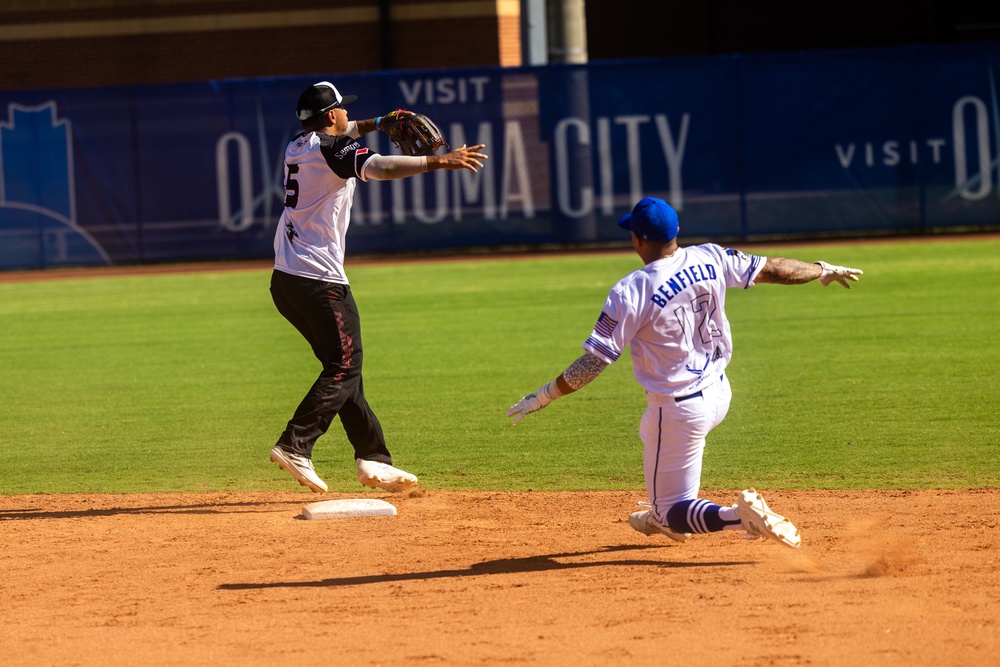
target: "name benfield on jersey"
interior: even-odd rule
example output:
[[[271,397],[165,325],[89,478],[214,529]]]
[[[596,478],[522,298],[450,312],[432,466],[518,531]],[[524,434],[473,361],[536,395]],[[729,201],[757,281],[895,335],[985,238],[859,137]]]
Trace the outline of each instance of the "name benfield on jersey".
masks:
[[[713,243],[677,249],[672,255],[657,260],[623,278],[610,290],[599,318],[583,348],[608,363],[615,363],[629,346],[637,381],[649,392],[670,396],[695,392],[715,380],[723,373],[732,353],[730,327],[724,311],[725,293],[728,288],[749,288],[767,259],[740,252],[732,252]]]
[[[681,269],[657,288],[657,293],[653,294],[650,300],[656,305],[663,307],[678,294],[690,286],[705,281],[718,279],[715,267],[711,264],[699,264]]]

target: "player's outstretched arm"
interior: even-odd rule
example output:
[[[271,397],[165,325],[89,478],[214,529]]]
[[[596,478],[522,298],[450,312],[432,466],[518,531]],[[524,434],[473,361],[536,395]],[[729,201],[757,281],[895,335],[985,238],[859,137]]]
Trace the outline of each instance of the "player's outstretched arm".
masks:
[[[479,160],[488,158],[485,154],[477,151],[485,146],[483,144],[470,147],[463,146],[443,155],[415,156],[374,154],[364,165],[362,174],[365,180],[391,180],[404,178],[439,169],[455,170],[464,168],[476,172],[478,167],[482,169],[483,165]]]
[[[849,289],[848,280],[857,281],[864,271],[858,269],[833,265],[820,261],[813,263],[808,263],[793,259],[774,257],[769,257],[764,266],[756,278],[754,282],[791,285],[802,284],[817,280],[825,287],[835,281]]]
[[[609,364],[591,353],[587,352],[569,366],[563,373],[554,380],[540,387],[536,392],[526,395],[516,404],[506,411],[506,415],[512,418],[515,425],[528,414],[540,410],[554,400],[578,390],[596,378]]]

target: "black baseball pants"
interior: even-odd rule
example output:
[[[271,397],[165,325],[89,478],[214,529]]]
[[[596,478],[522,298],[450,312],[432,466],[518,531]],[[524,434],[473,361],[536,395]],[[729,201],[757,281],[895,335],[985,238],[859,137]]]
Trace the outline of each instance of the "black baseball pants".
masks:
[[[381,426],[365,398],[362,377],[363,354],[359,313],[349,286],[299,277],[276,270],[272,273],[270,292],[277,310],[305,337],[322,366],[320,374],[299,405],[277,443],[281,448],[310,458],[316,441],[327,431],[334,417],[339,414],[344,430],[355,451],[355,458],[392,463]]]

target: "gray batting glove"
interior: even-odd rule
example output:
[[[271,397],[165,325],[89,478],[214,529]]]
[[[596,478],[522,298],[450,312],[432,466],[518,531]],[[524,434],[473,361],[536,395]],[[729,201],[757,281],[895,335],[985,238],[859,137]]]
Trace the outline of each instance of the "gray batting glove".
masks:
[[[824,287],[835,281],[843,285],[845,288],[850,289],[850,285],[847,283],[847,279],[855,282],[859,280],[858,276],[863,274],[863,271],[859,269],[833,265],[827,263],[823,261],[813,262],[821,267],[823,271],[818,280]]]
[[[539,390],[524,397],[513,406],[506,412],[506,416],[513,418],[513,424],[515,425],[530,413],[540,410],[550,403],[553,399],[549,397],[547,389],[548,385],[543,385]]]

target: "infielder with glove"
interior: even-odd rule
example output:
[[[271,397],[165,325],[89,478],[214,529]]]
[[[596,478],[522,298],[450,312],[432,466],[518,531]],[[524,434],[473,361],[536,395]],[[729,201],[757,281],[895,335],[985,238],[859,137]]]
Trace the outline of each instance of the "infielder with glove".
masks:
[[[357,96],[342,96],[334,85],[325,81],[309,86],[299,97],[296,114],[304,130],[287,145],[284,156],[285,200],[274,241],[275,261],[269,292],[278,311],[304,336],[323,368],[270,453],[270,459],[314,492],[323,493],[329,488],[316,473],[311,459],[314,446],[338,413],[354,454],[359,482],[367,486],[400,492],[418,483],[415,476],[393,466],[380,423],[366,400],[362,378],[362,346],[359,313],[344,269],[345,241],[357,181],[399,179],[438,169],[478,171],[487,157],[482,151],[484,145],[464,146],[441,155],[428,154],[444,143],[432,122],[411,112],[400,110],[386,116],[357,121],[349,120],[345,106]],[[410,137],[399,147],[412,155],[380,156],[357,142],[359,137],[380,128],[402,137]]]
[[[757,283],[796,285],[818,280],[824,287],[835,281],[848,289],[863,271],[834,265],[747,254],[709,243],[683,248],[676,243],[679,227],[676,211],[665,201],[646,197],[617,222],[632,234],[633,248],[645,265],[620,280],[610,291],[590,337],[583,344],[585,353],[555,379],[520,400],[506,412],[515,424],[552,401],[584,387],[617,360],[629,345],[636,380],[646,390],[647,406],[638,430],[644,446],[643,465],[648,498],[648,509],[632,513],[628,521],[635,530],[647,535],[661,534],[682,543],[693,534],[742,529],[752,536],[770,538],[790,547],[800,546],[800,533],[790,521],[771,510],[755,489],[742,490],[733,506],[722,506],[698,497],[706,436],[728,414],[732,393],[725,371],[733,353],[730,326],[725,314],[725,297],[727,288],[748,289]]]

